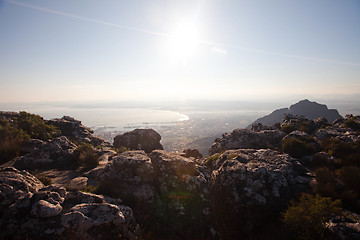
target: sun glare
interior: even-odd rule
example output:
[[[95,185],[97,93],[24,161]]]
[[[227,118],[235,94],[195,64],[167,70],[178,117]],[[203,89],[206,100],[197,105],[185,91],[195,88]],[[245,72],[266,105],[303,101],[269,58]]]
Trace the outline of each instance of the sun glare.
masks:
[[[182,60],[188,60],[189,58],[194,56],[197,50],[197,46],[199,41],[198,36],[198,31],[197,27],[193,24],[188,23],[186,24],[182,24],[173,29],[173,31],[170,36],[169,38],[168,49],[169,53],[173,56],[181,59]]]

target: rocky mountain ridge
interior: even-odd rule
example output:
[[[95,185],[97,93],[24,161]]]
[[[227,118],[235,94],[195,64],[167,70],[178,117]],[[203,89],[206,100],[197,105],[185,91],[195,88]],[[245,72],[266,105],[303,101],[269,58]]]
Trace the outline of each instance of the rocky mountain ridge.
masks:
[[[357,185],[350,185],[341,178],[341,172],[351,166],[356,169],[357,160],[341,169],[338,161],[345,161],[339,146],[354,154],[358,153],[360,117],[349,115],[330,124],[324,119],[311,120],[300,116],[287,115],[279,126],[264,126],[257,123],[251,130],[237,129],[216,140],[210,150],[211,156],[202,157],[195,151],[188,150],[183,153],[172,153],[161,150],[159,136],[150,130],[137,130],[121,136],[123,145],[117,147],[125,152],[114,152],[109,144],[94,136],[80,121],[67,117],[53,121],[61,123],[62,129],[50,139],[27,140],[19,156],[4,165],[0,170],[0,239],[63,239],[67,238],[80,239],[275,239],[295,239],[302,236],[281,221],[281,214],[299,194],[313,192],[328,196],[319,177],[322,173],[315,169],[317,165],[331,167],[339,177],[331,184],[341,188],[332,190],[334,194],[344,194],[349,191],[358,195]],[[356,239],[360,237],[360,219],[356,218],[358,196],[354,202],[344,202],[355,209],[344,217],[339,214],[323,221],[323,225],[327,235],[335,239]],[[86,161],[95,157],[99,164],[95,167],[86,166]],[[53,179],[52,185],[46,186],[38,179]],[[11,122],[14,115],[2,114],[4,120]],[[322,236],[323,232],[313,232],[313,236]],[[145,143],[142,136],[147,136]],[[332,141],[326,146],[325,141]],[[337,198],[344,195],[333,195]]]
[[[281,123],[283,119],[284,115],[288,114],[295,115],[301,115],[309,119],[314,120],[321,117],[325,118],[330,123],[334,122],[336,119],[343,118],[336,109],[329,109],[326,105],[313,102],[309,101],[308,99],[304,99],[295,104],[292,105],[288,108],[283,108],[274,110],[271,114],[267,115],[256,120],[246,128],[251,128],[252,125],[259,123],[269,126],[273,125],[276,123]]]

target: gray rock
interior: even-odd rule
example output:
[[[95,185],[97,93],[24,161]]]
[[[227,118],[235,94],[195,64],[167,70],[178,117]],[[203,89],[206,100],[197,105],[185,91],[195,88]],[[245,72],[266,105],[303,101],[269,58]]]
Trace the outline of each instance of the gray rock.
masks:
[[[236,239],[238,235],[247,238],[254,237],[257,231],[268,223],[277,218],[280,210],[285,208],[289,200],[295,192],[303,191],[304,189],[309,190],[308,184],[311,179],[307,174],[306,170],[297,160],[293,159],[287,154],[281,154],[273,150],[268,150],[240,149],[238,150],[229,150],[223,153],[213,164],[213,169],[211,179],[211,196],[215,218],[217,222],[219,232],[222,239]]]
[[[258,132],[252,130],[242,129],[236,129],[230,134],[223,134],[222,138],[216,139],[209,150],[209,154],[212,155],[216,153],[220,153],[226,150],[235,149],[254,149],[269,148],[278,149],[281,145],[281,140],[286,134],[278,130],[265,130]]]
[[[0,215],[2,215],[5,210],[18,199],[30,194],[31,195],[36,192],[45,186],[36,178],[32,175],[25,171],[21,171],[16,169],[12,167],[7,167],[5,168],[0,168]]]
[[[81,124],[81,121],[75,119],[69,116],[63,116],[65,117],[50,120],[49,122],[57,127],[61,130],[61,134],[65,136],[70,139],[75,140],[78,142],[84,142],[92,144],[94,146],[112,147],[111,146],[111,144],[107,142],[103,139],[99,137],[93,135],[93,130]]]
[[[335,216],[331,218],[327,223],[326,221],[326,226],[336,237],[336,239],[343,240],[347,240],[360,239],[360,216],[357,214],[353,213],[349,211],[345,211],[343,216]]]
[[[20,171],[13,168],[0,168],[0,176],[1,202],[2,206],[8,206],[1,212],[0,227],[0,239],[66,239],[70,238],[79,239],[83,238],[88,239],[135,239],[139,234],[139,229],[134,217],[132,211],[129,207],[121,205],[121,200],[88,193],[82,193],[77,191],[67,192],[64,188],[53,186],[44,187],[36,178],[25,171]]]
[[[55,204],[50,203],[44,200],[39,200],[39,201],[32,205],[32,209],[31,210],[30,215],[34,217],[40,217],[44,218],[53,217],[59,215],[62,210],[62,206],[59,203]]]
[[[152,129],[136,129],[132,131],[125,133],[121,135],[117,135],[114,139],[113,147],[117,148],[124,147],[131,149],[129,150],[143,150],[148,153],[149,153],[153,150],[158,149],[163,149],[163,147],[160,143],[161,137],[157,132]]]
[[[59,168],[68,168],[73,166],[73,152],[76,148],[76,146],[64,136],[62,136],[53,140],[49,140],[44,142],[32,151],[26,155],[22,156],[15,161],[14,166],[19,169],[36,169]]]
[[[88,178],[86,177],[78,177],[73,179],[69,182],[68,190],[69,189],[70,190],[82,190],[87,186]]]

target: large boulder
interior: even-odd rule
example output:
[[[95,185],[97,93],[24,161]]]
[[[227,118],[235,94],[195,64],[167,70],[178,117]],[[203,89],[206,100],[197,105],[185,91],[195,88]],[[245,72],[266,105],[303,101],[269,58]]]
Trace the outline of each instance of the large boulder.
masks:
[[[31,195],[36,192],[40,189],[44,187],[43,183],[38,180],[37,178],[25,171],[21,171],[12,167],[5,167],[0,169],[0,217],[8,207],[18,199],[23,197],[27,195]]]
[[[209,150],[209,154],[212,155],[216,153],[220,153],[226,150],[235,149],[256,149],[269,148],[278,149],[281,145],[281,140],[286,134],[278,130],[263,130],[258,132],[256,131],[244,129],[235,129],[229,134],[223,134],[222,138],[216,139]]]
[[[144,227],[145,231],[154,234],[155,238],[166,239],[212,239],[211,230],[211,226],[210,191],[208,183],[208,179],[209,175],[204,167],[197,165],[194,159],[182,157],[175,153],[170,153],[160,150],[155,150],[148,155],[143,151],[130,151],[119,154],[113,158],[105,167],[103,173],[99,176],[100,180],[100,188],[111,195],[121,197],[125,204],[130,206],[134,211],[136,219]]]
[[[107,239],[136,239],[139,230],[134,217],[132,211],[129,207],[121,205],[121,200],[88,193],[82,193],[77,191],[67,192],[64,188],[53,186],[44,187],[40,181],[30,174],[25,171],[20,171],[14,168],[0,168],[0,188],[1,206],[7,209],[2,208],[0,223],[0,239]]]
[[[285,154],[281,154],[275,150],[265,149],[256,150],[252,149],[241,149],[237,150],[229,150],[220,155],[218,159],[213,161],[210,167],[213,169],[210,183],[211,185],[211,196],[214,213],[221,239],[237,239],[240,235],[245,239],[252,239],[266,227],[268,223],[274,222],[279,216],[280,211],[287,207],[287,203],[294,193],[309,190],[308,184],[311,178],[307,174],[305,168],[296,160]]]
[[[163,149],[163,147],[160,143],[161,137],[155,130],[151,129],[134,129],[136,130],[119,135],[117,135],[114,139],[113,147],[118,148],[124,147],[128,148],[131,150],[143,150],[148,153],[149,153],[153,150],[158,149]]]
[[[52,119],[49,122],[54,125],[61,130],[61,135],[67,136],[66,137],[77,142],[83,142],[92,144],[94,146],[98,146],[109,147],[112,145],[103,139],[99,137],[93,135],[94,131],[89,128],[81,124],[81,121],[75,119],[69,116],[63,116],[62,118],[58,118]]]
[[[136,214],[136,217],[140,223],[145,223],[150,216],[154,214],[154,210],[157,197],[154,185],[155,173],[153,166],[149,157],[145,153],[144,151],[127,151],[112,158],[112,161],[107,164],[99,178],[100,185],[103,192],[113,196],[117,196],[122,198],[124,202],[134,208]]]
[[[194,160],[190,158],[184,158],[175,153],[171,153],[160,150],[155,150],[149,155],[155,171],[156,177],[156,188],[158,191],[159,201],[156,215],[161,227],[167,232],[168,236],[177,236],[181,239],[211,239],[215,236],[210,232],[215,230],[212,227],[212,220],[210,198],[210,190],[208,182],[208,174],[206,169],[196,164]]]
[[[49,140],[45,142],[38,140],[34,140],[28,145],[33,145],[34,149],[29,153],[25,155],[20,157],[15,161],[14,166],[19,169],[35,169],[58,168],[68,168],[73,166],[73,153],[77,146],[70,141],[64,135],[53,140]]]

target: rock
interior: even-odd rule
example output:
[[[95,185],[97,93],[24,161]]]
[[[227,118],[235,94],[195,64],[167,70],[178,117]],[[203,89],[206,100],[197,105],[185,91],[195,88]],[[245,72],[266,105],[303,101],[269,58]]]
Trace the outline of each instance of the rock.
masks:
[[[153,150],[158,149],[163,149],[163,147],[160,143],[161,137],[157,132],[152,129],[136,129],[132,131],[125,133],[121,135],[117,135],[114,139],[113,147],[117,148],[124,147],[131,149],[129,150],[143,150],[148,153],[149,153]]]
[[[214,239],[210,232],[211,226],[211,215],[209,195],[210,191],[206,175],[206,169],[196,164],[193,158],[180,157],[177,153],[170,153],[160,150],[155,150],[147,156],[144,151],[129,151],[116,155],[106,166],[102,175],[99,175],[100,179],[100,185],[102,189],[109,188],[112,195],[120,196],[124,203],[133,209],[136,218],[143,228],[155,235],[155,238],[164,239],[173,239],[175,235],[182,239]]]
[[[45,187],[36,178],[25,171],[20,171],[14,168],[1,168],[0,171],[0,202],[2,207],[7,206],[1,213],[0,226],[0,239],[95,239],[135,239],[139,234],[139,228],[134,218],[132,210],[128,207],[120,204],[121,200],[88,193],[82,193],[77,191],[67,192],[63,187],[49,186]]]
[[[155,176],[155,172],[152,164],[150,158],[146,155],[144,151],[127,151],[112,158],[112,161],[106,165],[101,175],[99,175],[99,180],[101,188],[106,192],[113,196],[120,196],[124,201],[124,203],[134,207],[136,218],[140,223],[144,223],[148,217],[154,214],[156,199],[156,194],[154,184]]]
[[[265,130],[257,132],[251,130],[243,129],[236,129],[230,134],[223,134],[222,138],[216,139],[209,150],[209,154],[212,155],[216,153],[220,153],[223,151],[233,149],[252,149],[271,148],[276,149],[280,148],[282,139],[286,134],[278,130]]]
[[[37,148],[35,148],[29,153],[19,158],[15,161],[14,166],[19,169],[37,169],[60,168],[65,168],[73,167],[73,152],[76,148],[76,146],[64,136],[62,136],[53,140],[49,140],[41,143],[37,141]]]
[[[38,149],[43,146],[44,142],[42,140],[36,139],[30,139],[22,146],[21,150],[21,154],[24,155],[30,153],[36,149]]]
[[[28,195],[32,195],[44,186],[39,180],[32,175],[25,171],[21,171],[16,169],[12,167],[8,167],[4,168],[0,168],[0,215],[2,215],[6,209],[18,199],[22,198]]]
[[[87,185],[88,178],[86,177],[79,177],[72,179],[69,183],[68,189],[71,190],[80,190],[84,189]]]
[[[347,211],[346,210],[343,216],[335,216],[331,218],[327,223],[326,221],[326,226],[336,237],[336,239],[343,240],[347,240],[360,239],[360,216],[357,214]]]
[[[260,232],[265,228],[267,224],[277,219],[280,211],[287,207],[288,200],[292,197],[295,192],[309,190],[308,184],[311,178],[307,175],[307,171],[297,160],[293,159],[287,154],[281,154],[274,150],[269,150],[240,149],[236,150],[229,150],[225,152],[216,160],[212,164],[213,169],[210,182],[211,186],[211,196],[214,213],[221,239],[236,239],[239,235],[246,239],[256,239],[256,234]]]
[[[204,156],[196,149],[186,149],[185,151],[184,149],[180,155],[181,156],[188,158],[192,157],[196,159],[200,159]]]
[[[44,200],[39,200],[37,203],[33,204],[30,214],[31,216],[36,217],[43,217],[41,218],[53,217],[59,215],[62,210],[62,206],[59,203],[55,205]]]
[[[156,187],[160,200],[156,215],[158,220],[163,228],[169,226],[168,230],[162,232],[168,232],[174,236],[178,236],[182,239],[210,239],[214,237],[210,231],[212,224],[212,218],[210,207],[210,199],[209,197],[210,191],[204,168],[198,165],[191,159],[182,157],[174,153],[170,153],[160,150],[155,150],[149,155],[155,170],[156,178]]]
[[[63,116],[62,118],[58,118],[50,120],[49,122],[59,128],[61,132],[61,134],[72,140],[74,140],[78,142],[84,142],[92,144],[94,146],[112,147],[111,146],[111,144],[107,142],[103,139],[99,137],[93,135],[93,130],[81,124],[81,121],[75,119],[69,116]]]
[[[110,204],[105,203],[101,204],[95,203],[91,203],[89,204],[79,204],[70,209],[67,213],[61,216],[61,225],[72,232],[74,232],[76,237],[81,237],[87,239],[123,239],[121,238],[134,239],[136,237],[134,233],[130,234],[128,232],[128,236],[121,236],[128,231],[125,217],[118,206]]]

